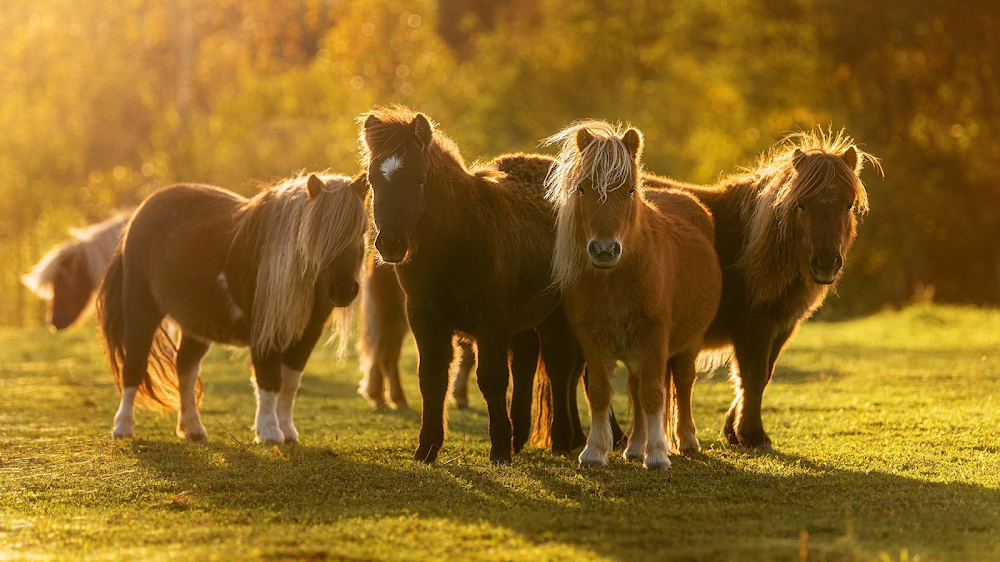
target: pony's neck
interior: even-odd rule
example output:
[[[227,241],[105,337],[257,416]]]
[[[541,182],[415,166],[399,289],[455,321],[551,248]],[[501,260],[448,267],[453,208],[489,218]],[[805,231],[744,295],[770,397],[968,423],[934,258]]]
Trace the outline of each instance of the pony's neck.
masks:
[[[413,234],[414,239],[424,237],[432,231],[437,232],[453,223],[448,217],[461,210],[455,204],[456,199],[461,197],[463,193],[468,193],[476,178],[454,152],[443,146],[436,140],[427,148],[428,170],[425,184],[426,206]]]

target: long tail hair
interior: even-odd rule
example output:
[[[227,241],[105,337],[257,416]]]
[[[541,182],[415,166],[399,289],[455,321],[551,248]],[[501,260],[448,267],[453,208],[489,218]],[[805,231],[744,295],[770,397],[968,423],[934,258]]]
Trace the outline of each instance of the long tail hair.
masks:
[[[114,253],[103,278],[96,303],[97,313],[112,374],[120,393],[123,388],[125,313],[123,300],[124,268],[122,249],[120,244]],[[168,411],[177,410],[179,406],[179,383],[176,368],[177,347],[162,324],[156,330],[143,376],[137,392],[141,404],[153,410]],[[200,405],[202,386],[200,378],[196,384],[196,401]]]

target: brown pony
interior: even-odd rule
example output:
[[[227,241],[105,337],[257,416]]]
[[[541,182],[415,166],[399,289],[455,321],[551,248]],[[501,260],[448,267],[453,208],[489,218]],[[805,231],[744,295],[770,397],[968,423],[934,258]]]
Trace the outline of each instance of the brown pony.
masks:
[[[88,311],[108,263],[121,237],[122,230],[130,217],[130,213],[122,213],[100,223],[81,229],[70,229],[72,239],[51,250],[21,279],[25,286],[39,296],[50,301],[49,324],[56,331],[65,329],[72,325]]]
[[[676,388],[676,427],[672,429],[681,451],[699,451],[691,409],[691,391],[695,376],[695,364],[704,333],[716,312],[721,292],[721,274],[713,246],[713,224],[709,212],[693,196],[677,191],[646,192],[640,173],[642,138],[638,130],[613,126],[600,120],[576,123],[546,140],[563,147],[546,181],[548,195],[558,209],[553,271],[564,297],[564,306],[571,325],[582,346],[589,374],[588,394],[592,423],[586,447],[579,457],[581,466],[605,466],[614,443],[610,419],[613,372],[619,359],[627,366],[629,394],[635,415],[624,458],[643,462],[648,470],[670,468],[664,429],[671,378]]]
[[[762,393],[770,379],[780,352],[799,324],[817,310],[842,273],[846,255],[855,238],[858,216],[868,211],[868,198],[859,176],[867,160],[881,173],[878,159],[858,149],[849,135],[816,129],[810,132],[795,134],[758,159],[757,165],[743,174],[731,176],[712,186],[698,186],[648,174],[643,177],[648,192],[654,189],[680,189],[697,197],[710,209],[717,229],[715,246],[723,272],[723,291],[718,312],[706,334],[699,366],[704,370],[713,369],[735,358],[730,370],[736,396],[727,414],[723,432],[727,442],[735,446],[770,449],[773,443],[763,428],[761,417]],[[552,436],[563,434],[579,424],[579,420],[551,414],[552,404],[545,385],[539,385],[539,420],[551,419]],[[572,382],[551,378],[552,396],[562,396],[561,390]],[[536,426],[536,435],[544,440],[548,426]]]
[[[409,329],[404,308],[404,295],[391,265],[381,264],[372,256],[367,259],[365,281],[362,285],[362,315],[361,332],[358,342],[360,365],[363,377],[359,384],[358,392],[375,408],[386,406],[386,394],[385,383],[388,383],[388,398],[395,407],[407,407],[407,400],[401,384],[398,366],[403,341]],[[451,394],[452,400],[459,409],[468,408],[468,381],[475,362],[475,353],[470,342],[457,338],[456,344],[459,352]]]
[[[257,389],[256,440],[271,443],[294,442],[299,438],[291,415],[302,371],[334,308],[341,307],[338,324],[342,347],[348,327],[347,307],[356,298],[364,251],[363,237],[366,225],[364,196],[368,188],[364,177],[313,176],[288,179],[248,200],[225,190],[205,185],[177,185],[155,192],[135,212],[105,274],[98,298],[98,311],[111,369],[122,396],[113,431],[114,438],[131,437],[134,426],[133,404],[137,394],[152,406],[179,410],[177,435],[188,440],[204,440],[207,434],[198,414],[200,363],[213,341],[233,345],[249,345]],[[181,340],[177,351],[160,326],[167,315],[181,328]]]
[[[373,189],[373,218],[377,232],[375,246],[382,260],[392,264],[406,296],[406,313],[419,353],[418,376],[423,401],[422,422],[415,460],[433,462],[444,441],[444,405],[453,353],[452,338],[457,334],[476,340],[478,356],[477,381],[489,409],[492,462],[504,463],[527,441],[531,412],[531,389],[541,340],[541,353],[551,371],[569,346],[557,336],[547,337],[542,333],[550,318],[558,319],[561,297],[551,282],[550,267],[554,237],[554,211],[544,197],[543,182],[552,159],[544,156],[518,154],[502,156],[487,164],[469,170],[455,145],[422,115],[405,108],[376,109],[363,116],[361,129],[362,163]],[[507,408],[507,386],[512,373],[515,382],[510,414]],[[519,432],[512,434],[511,415]]]

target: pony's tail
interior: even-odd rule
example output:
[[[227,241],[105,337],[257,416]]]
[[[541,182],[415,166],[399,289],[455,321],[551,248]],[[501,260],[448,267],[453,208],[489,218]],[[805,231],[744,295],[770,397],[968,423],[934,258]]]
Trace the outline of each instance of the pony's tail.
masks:
[[[547,449],[552,447],[551,425],[553,420],[553,401],[551,381],[541,361],[535,376],[536,381],[533,398],[534,408],[532,425],[533,429],[530,439],[530,443],[535,446]]]
[[[115,251],[103,277],[96,303],[97,313],[112,374],[119,391],[123,390],[123,370],[125,355],[124,341],[125,331],[125,312],[123,300],[124,268],[121,245]],[[145,370],[137,394],[143,404],[153,410],[170,411],[179,409],[179,383],[176,371],[177,347],[166,331],[165,324],[161,324],[156,330]],[[200,378],[196,385],[196,401],[200,403],[202,389]]]

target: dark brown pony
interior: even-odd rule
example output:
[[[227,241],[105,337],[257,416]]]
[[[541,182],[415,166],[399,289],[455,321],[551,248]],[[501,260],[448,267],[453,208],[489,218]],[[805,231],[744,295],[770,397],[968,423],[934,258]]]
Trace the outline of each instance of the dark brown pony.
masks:
[[[589,373],[588,394],[592,423],[586,447],[579,457],[581,466],[605,466],[614,443],[610,417],[613,374],[617,360],[623,361],[628,370],[629,395],[635,414],[624,459],[642,462],[651,471],[670,467],[664,429],[664,418],[674,419],[676,426],[670,429],[681,452],[699,451],[691,409],[691,391],[695,376],[695,365],[704,334],[716,312],[721,291],[721,274],[713,246],[714,236],[711,214],[692,196],[683,192],[658,190],[647,194],[640,174],[642,138],[637,129],[617,127],[599,120],[576,123],[546,140],[563,148],[547,179],[547,194],[558,210],[553,272],[563,294],[565,312],[582,347]],[[676,414],[669,409],[670,380],[676,388]]]
[[[72,325],[88,311],[108,263],[121,237],[122,230],[130,217],[130,213],[123,213],[100,223],[84,228],[70,230],[72,239],[51,250],[22,278],[22,282],[33,292],[44,299],[50,300],[49,323],[53,330],[63,330]]]
[[[342,309],[338,324],[343,345],[347,321],[346,308],[356,298],[364,251],[363,237],[367,221],[363,202],[368,185],[363,176],[353,181],[348,176],[313,176],[289,179],[248,200],[222,189],[201,185],[177,185],[155,192],[135,212],[105,274],[98,298],[98,311],[112,372],[122,395],[113,430],[114,438],[131,437],[134,426],[133,404],[137,394],[155,407],[179,410],[177,434],[188,440],[204,440],[207,434],[198,414],[200,363],[212,342],[249,346],[257,388],[256,440],[271,443],[294,442],[299,438],[292,417],[294,401],[305,365],[335,306]],[[167,315],[181,328],[180,346],[176,349],[160,326]]]
[[[653,175],[643,176],[647,189],[683,189],[703,202],[714,216],[716,235],[715,247],[723,270],[723,291],[718,312],[706,334],[700,364],[703,369],[715,368],[736,357],[730,366],[735,397],[727,414],[723,433],[728,444],[769,450],[773,443],[762,426],[761,397],[784,345],[800,323],[818,308],[841,275],[846,255],[855,238],[858,216],[868,211],[868,199],[860,174],[866,161],[881,171],[878,160],[857,148],[849,135],[818,130],[794,135],[759,159],[757,165],[747,173],[731,176],[712,186],[696,186]],[[547,383],[538,385],[536,435],[543,443],[548,437],[546,420],[551,420],[552,448],[568,447],[570,442],[556,440],[556,435],[574,434],[580,420],[552,412],[568,412],[569,406],[554,407]],[[551,379],[551,396],[569,396],[565,390],[573,381]]]
[[[478,354],[477,381],[487,403],[490,422],[491,462],[505,463],[527,439],[531,413],[531,385],[536,365],[540,338],[533,329],[555,316],[561,299],[551,282],[550,266],[554,236],[554,212],[544,197],[543,182],[552,159],[544,156],[518,154],[502,156],[482,166],[469,170],[453,142],[434,128],[425,116],[404,108],[375,109],[361,119],[362,167],[368,170],[373,192],[373,217],[377,233],[374,245],[383,260],[392,264],[406,296],[406,313],[419,353],[418,377],[423,400],[422,425],[414,459],[432,463],[444,442],[444,406],[455,333],[476,340]],[[566,346],[542,334],[542,352],[562,353]],[[510,415],[507,408],[507,386],[512,373],[515,381]],[[515,419],[519,433],[512,435],[511,414]],[[551,370],[559,358],[548,357],[546,362]]]
[[[373,255],[366,260],[365,281],[362,286],[362,320],[358,348],[362,378],[357,391],[375,408],[386,406],[386,397],[396,407],[407,407],[407,400],[401,383],[398,366],[402,344],[409,330],[404,305],[404,295],[391,265],[380,263]],[[468,408],[468,382],[475,363],[475,353],[470,342],[460,339],[456,343],[459,352],[451,394],[452,400],[459,409]]]

